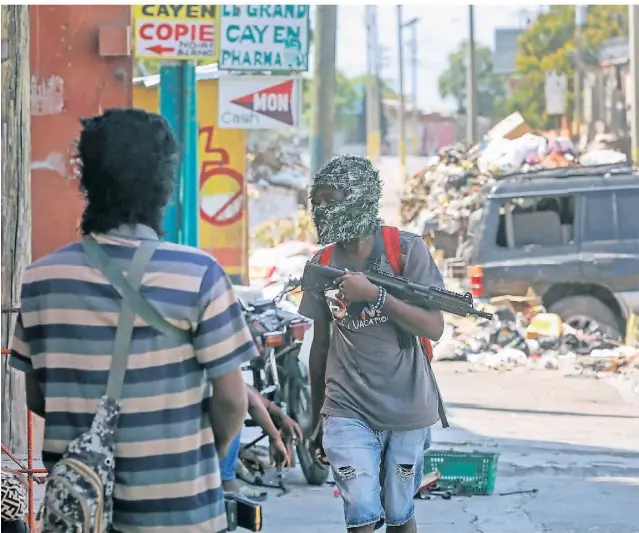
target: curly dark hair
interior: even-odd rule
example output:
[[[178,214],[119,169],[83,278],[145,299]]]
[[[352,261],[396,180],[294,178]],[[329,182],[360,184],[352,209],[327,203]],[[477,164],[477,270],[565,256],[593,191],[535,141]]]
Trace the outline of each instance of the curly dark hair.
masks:
[[[179,157],[179,146],[177,140],[165,118],[157,114],[138,109],[108,109],[102,115],[80,120],[83,127],[77,146],[80,171],[80,186],[86,201],[80,227],[82,234],[86,235],[92,232],[103,233],[124,224],[132,225],[143,224],[152,227],[158,234],[162,234],[162,216],[175,184],[175,172]]]

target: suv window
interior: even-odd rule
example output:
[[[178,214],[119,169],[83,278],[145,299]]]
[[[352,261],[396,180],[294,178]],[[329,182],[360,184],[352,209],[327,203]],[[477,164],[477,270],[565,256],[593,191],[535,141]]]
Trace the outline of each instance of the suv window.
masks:
[[[639,209],[639,190],[629,190],[616,192],[618,229],[619,233],[619,239],[639,239],[639,216],[636,214]]]
[[[611,241],[616,239],[614,210],[613,203],[613,194],[610,192],[598,192],[585,195],[585,216],[583,241],[587,242],[600,241]]]
[[[496,243],[499,247],[510,248],[520,248],[526,246],[562,246],[570,244],[573,240],[574,232],[575,204],[574,197],[569,195],[562,196],[549,196],[514,198],[507,201],[500,207],[500,215]]]

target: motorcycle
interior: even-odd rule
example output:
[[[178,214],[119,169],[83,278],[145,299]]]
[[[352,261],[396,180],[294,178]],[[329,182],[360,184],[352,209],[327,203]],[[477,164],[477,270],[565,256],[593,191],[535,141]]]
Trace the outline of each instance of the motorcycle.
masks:
[[[299,425],[304,435],[310,435],[313,429],[311,425],[311,400],[309,379],[308,360],[313,336],[312,321],[297,313],[295,305],[284,299],[299,286],[300,280],[290,279],[273,299],[252,300],[246,304],[240,299],[246,321],[260,355],[249,362],[245,368],[252,373],[254,387],[265,397],[280,407],[283,413],[294,419]],[[291,453],[291,467],[295,465],[295,454],[307,481],[310,485],[322,485],[328,479],[328,470],[317,465],[309,452],[309,443],[307,437],[304,442],[284,442],[292,453],[294,447],[296,454]],[[243,449],[251,448],[267,435],[263,434]],[[247,425],[254,425],[250,420]]]

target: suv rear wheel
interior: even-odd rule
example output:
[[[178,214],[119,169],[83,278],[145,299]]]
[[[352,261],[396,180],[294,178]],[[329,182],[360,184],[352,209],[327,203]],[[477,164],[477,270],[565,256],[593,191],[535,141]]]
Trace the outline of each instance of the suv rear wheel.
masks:
[[[577,329],[585,329],[592,321],[596,321],[612,338],[617,338],[621,335],[615,313],[604,303],[596,297],[585,295],[576,295],[563,298],[552,304],[547,311],[558,314],[564,322]]]

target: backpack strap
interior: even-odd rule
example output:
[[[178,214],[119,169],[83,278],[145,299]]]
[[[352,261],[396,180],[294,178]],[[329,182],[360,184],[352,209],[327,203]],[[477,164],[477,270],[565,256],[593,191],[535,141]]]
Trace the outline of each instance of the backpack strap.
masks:
[[[401,251],[400,234],[398,228],[390,226],[382,226],[381,229],[386,254],[394,274],[400,276],[402,272],[402,260]]]
[[[402,260],[400,234],[398,228],[390,226],[382,226],[381,230],[385,248],[386,255],[393,270],[396,275],[401,275],[403,267]],[[433,352],[431,340],[425,337],[420,337],[419,340],[424,351],[431,375],[434,375],[431,364],[433,356]],[[443,428],[449,427],[449,426],[442,398],[437,384],[435,379],[433,379],[438,397],[438,411]]]
[[[331,244],[319,251],[319,263],[324,266],[328,266],[334,250],[336,244]]]

